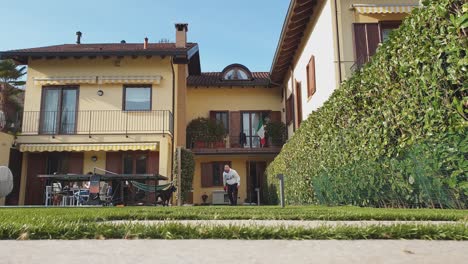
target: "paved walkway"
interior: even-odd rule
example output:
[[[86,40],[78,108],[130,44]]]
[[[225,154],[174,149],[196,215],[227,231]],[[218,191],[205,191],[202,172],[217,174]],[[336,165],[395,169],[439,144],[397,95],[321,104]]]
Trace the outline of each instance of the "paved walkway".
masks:
[[[433,225],[463,223],[468,226],[468,222],[440,221],[303,221],[281,220],[160,220],[154,220],[132,221],[119,220],[117,221],[110,221],[110,223],[119,224],[135,224],[158,225],[169,223],[178,223],[186,225],[204,225],[227,226],[274,226],[295,227],[316,228],[314,227],[327,226],[333,227],[340,226],[359,226],[382,225],[387,226],[399,224]]]
[[[20,264],[39,263],[64,263],[68,264],[99,263],[110,263],[114,264],[127,263],[172,263],[201,263],[205,264],[236,263],[317,263],[326,264],[330,263],[363,264],[367,263],[374,264],[385,263],[438,264],[465,263],[468,258],[468,241],[426,241],[416,240],[412,241],[396,240],[367,240],[345,241],[332,240],[316,241],[289,241],[281,240],[259,241],[225,240],[83,240],[71,241],[41,240],[39,241],[0,241],[0,263],[16,263]]]

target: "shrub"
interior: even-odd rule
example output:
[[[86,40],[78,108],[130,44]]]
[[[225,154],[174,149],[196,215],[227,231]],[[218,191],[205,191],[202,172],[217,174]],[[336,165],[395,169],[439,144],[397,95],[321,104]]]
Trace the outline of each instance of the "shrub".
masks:
[[[276,185],[275,175],[282,172],[285,176],[286,201],[291,204],[349,204],[361,206],[432,207],[467,207],[468,188],[467,77],[468,66],[466,28],[466,12],[468,5],[461,0],[425,0],[425,7],[415,10],[378,50],[372,60],[336,89],[324,105],[308,117],[267,170],[269,183]]]
[[[195,159],[193,153],[189,150],[185,149],[181,149],[181,190],[177,190],[182,192],[182,197],[187,197],[188,193],[192,190],[192,186],[195,168]],[[174,155],[174,174],[177,174],[178,170],[178,157],[177,152]],[[187,198],[182,198],[185,199]]]

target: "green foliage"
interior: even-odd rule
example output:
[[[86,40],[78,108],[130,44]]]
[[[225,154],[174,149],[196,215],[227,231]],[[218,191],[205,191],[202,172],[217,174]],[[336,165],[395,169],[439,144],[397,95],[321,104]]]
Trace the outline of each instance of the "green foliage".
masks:
[[[181,149],[181,187],[182,197],[186,197],[188,193],[192,190],[192,186],[195,168],[195,161],[194,154],[189,150],[185,149]],[[177,174],[178,170],[178,158],[177,151],[174,156],[174,174]]]
[[[269,206],[235,207],[211,206],[207,207],[168,207],[82,208],[0,208],[0,239],[120,239],[143,238],[178,239],[202,238],[225,239],[436,239],[447,240],[451,239],[468,240],[468,230],[463,219],[467,220],[468,214],[466,210],[403,209],[384,209],[349,207],[327,207],[315,206],[282,208]],[[133,223],[116,225],[104,222],[115,220],[175,220],[177,219],[271,219],[315,220],[462,220],[445,225],[401,224],[390,226],[383,226],[377,225],[357,227],[353,226],[345,226],[333,227],[324,226],[312,229],[295,227],[227,226],[200,225],[190,226],[174,223],[151,225]]]
[[[198,141],[207,142],[215,142],[222,141],[226,133],[224,125],[215,121],[207,118],[200,117],[195,119],[194,119],[188,124],[186,132],[187,141],[189,148],[194,143]]]
[[[270,137],[273,145],[282,146],[286,140],[287,138],[287,129],[286,125],[282,122],[268,122],[265,129],[268,137]]]
[[[282,172],[285,176],[286,201],[290,204],[318,204],[393,207],[423,207],[466,208],[468,204],[468,135],[467,130],[468,110],[467,79],[468,66],[466,28],[466,4],[461,0],[426,1],[426,7],[415,10],[378,50],[373,59],[338,88],[324,105],[308,117],[267,170],[270,189],[279,182],[273,177]],[[271,198],[277,199],[276,191],[268,191]]]

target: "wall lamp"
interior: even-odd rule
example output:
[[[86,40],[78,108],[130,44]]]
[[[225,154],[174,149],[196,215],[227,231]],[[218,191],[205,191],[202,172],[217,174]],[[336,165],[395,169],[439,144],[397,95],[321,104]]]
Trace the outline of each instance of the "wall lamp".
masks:
[[[102,90],[98,90],[97,93],[98,96],[103,96],[104,92]]]

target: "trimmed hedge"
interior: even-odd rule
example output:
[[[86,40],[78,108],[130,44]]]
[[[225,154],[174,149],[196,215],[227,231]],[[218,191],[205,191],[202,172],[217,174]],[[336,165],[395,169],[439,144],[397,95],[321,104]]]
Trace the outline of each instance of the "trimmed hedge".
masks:
[[[415,10],[378,50],[372,60],[341,85],[323,106],[309,116],[267,170],[269,186],[267,191],[271,202],[277,201],[277,181],[274,176],[279,173],[285,174],[285,196],[288,204],[298,204],[351,205],[385,207],[423,207],[466,208],[468,193],[468,135],[467,131],[468,109],[467,84],[468,67],[466,27],[468,5],[462,0],[433,0],[424,2],[425,7]]]
[[[181,151],[181,190],[177,190],[182,192],[182,196],[184,201],[186,201],[188,193],[194,188],[192,186],[195,169],[195,158],[193,153],[189,150],[182,148]],[[177,175],[178,169],[178,157],[177,150],[174,154],[174,169],[173,173]]]

